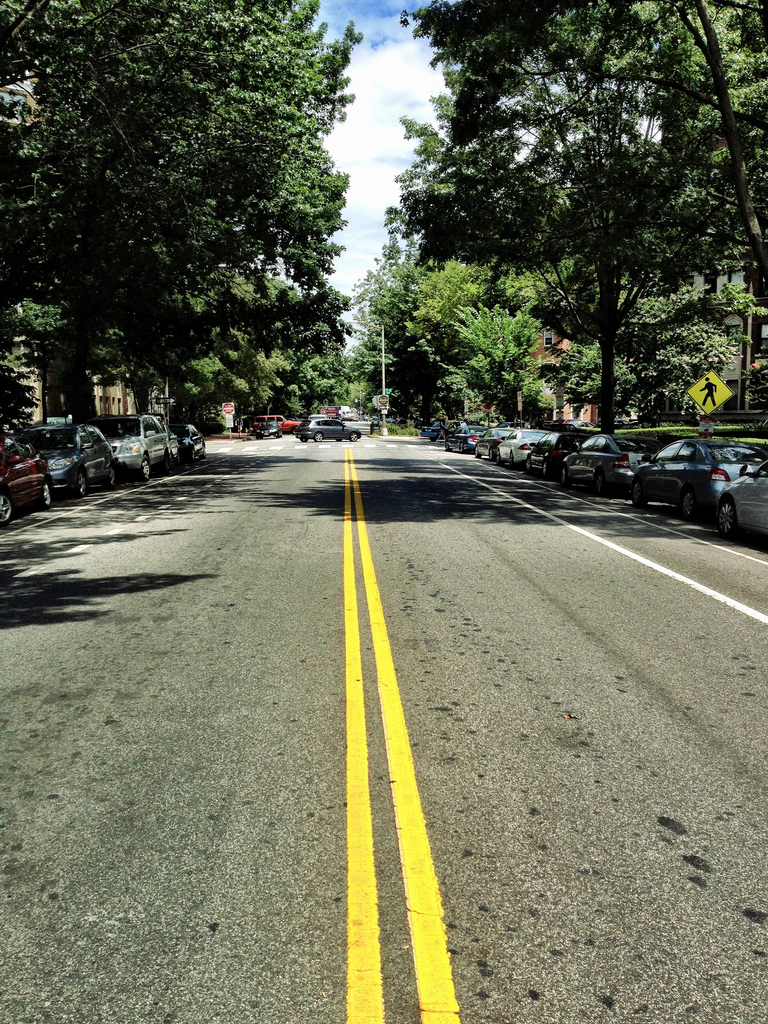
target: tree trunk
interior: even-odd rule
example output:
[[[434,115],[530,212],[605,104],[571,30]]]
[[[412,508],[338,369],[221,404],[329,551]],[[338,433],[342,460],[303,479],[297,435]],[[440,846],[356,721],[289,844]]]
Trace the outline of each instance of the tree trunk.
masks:
[[[696,0],[696,7],[704,34],[704,38],[696,31],[692,32],[694,40],[704,56],[712,76],[724,133],[730,153],[734,185],[738,207],[753,252],[764,280],[768,282],[768,248],[765,243],[762,229],[752,200],[745,157],[738,127],[731,102],[730,91],[725,73],[718,36],[706,4],[703,0]],[[761,9],[760,13],[763,17],[765,12]]]

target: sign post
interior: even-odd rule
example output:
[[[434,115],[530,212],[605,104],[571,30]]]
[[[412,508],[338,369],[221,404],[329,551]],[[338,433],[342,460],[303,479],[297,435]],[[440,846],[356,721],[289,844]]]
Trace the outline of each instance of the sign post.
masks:
[[[235,409],[234,403],[228,402],[222,403],[222,413],[225,418],[225,426],[229,431],[231,440],[231,433],[233,425],[233,420]]]
[[[710,414],[723,405],[735,394],[730,388],[714,371],[710,371],[686,391],[701,410],[699,429],[699,436],[704,438],[714,436],[714,421]]]

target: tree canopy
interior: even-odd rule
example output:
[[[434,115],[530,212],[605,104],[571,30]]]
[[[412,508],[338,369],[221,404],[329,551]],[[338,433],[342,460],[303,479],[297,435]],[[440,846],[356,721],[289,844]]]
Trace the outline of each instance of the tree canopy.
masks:
[[[326,42],[324,26],[315,27],[319,0],[263,0],[245,5],[235,0],[162,0],[149,6],[139,0],[50,0],[46,3],[6,4],[0,10],[0,73],[8,115],[0,127],[0,308],[31,302],[58,309],[62,326],[55,343],[64,359],[67,411],[79,417],[91,412],[93,378],[111,352],[163,372],[165,363],[208,355],[212,320],[225,331],[232,300],[219,285],[223,274],[246,281],[254,301],[249,329],[255,341],[272,280],[285,282],[299,300],[281,307],[283,333],[292,312],[300,324],[312,305],[324,324],[341,303],[324,282],[338,249],[331,237],[341,226],[347,178],[334,168],[322,141],[350,103],[345,68],[358,37],[350,25],[341,41]]]

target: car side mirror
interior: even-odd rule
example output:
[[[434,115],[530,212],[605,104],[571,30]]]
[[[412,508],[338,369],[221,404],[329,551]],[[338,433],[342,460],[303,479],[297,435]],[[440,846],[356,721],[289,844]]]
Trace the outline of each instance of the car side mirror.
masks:
[[[84,441],[80,447],[84,450],[92,449],[94,446],[92,441]]]
[[[649,454],[643,454],[641,457],[641,462],[645,463],[649,463],[653,460],[653,456]]]
[[[750,475],[748,465],[745,464],[740,467],[738,475],[741,477],[746,475]]]

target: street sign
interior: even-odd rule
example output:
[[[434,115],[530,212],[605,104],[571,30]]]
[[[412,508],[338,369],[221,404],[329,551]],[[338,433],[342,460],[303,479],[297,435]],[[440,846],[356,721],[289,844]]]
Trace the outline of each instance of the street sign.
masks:
[[[234,403],[227,402],[222,404],[222,413],[226,416],[230,416],[234,415],[235,409]]]
[[[523,394],[522,390],[517,390],[517,404],[518,412],[522,414],[523,404]]]
[[[710,413],[714,411],[726,402],[735,394],[728,386],[715,372],[711,371],[703,377],[686,392],[705,413]]]
[[[494,406],[494,402],[483,402],[482,407],[484,411],[489,412],[493,410]]]
[[[392,389],[390,388],[385,388],[384,390],[386,395],[390,395],[392,391]]]
[[[389,395],[379,395],[378,398],[378,408],[385,410],[389,407]]]

